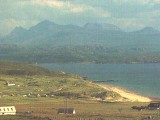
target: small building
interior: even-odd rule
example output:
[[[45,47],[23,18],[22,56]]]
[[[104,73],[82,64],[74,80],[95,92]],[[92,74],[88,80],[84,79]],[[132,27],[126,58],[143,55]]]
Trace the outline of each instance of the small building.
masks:
[[[59,108],[58,110],[58,114],[76,114],[75,109],[73,108]]]
[[[150,110],[155,109],[160,109],[160,102],[154,102],[156,103],[151,103],[148,105],[148,109],[152,109]]]
[[[16,111],[15,106],[3,106],[5,107],[0,107],[0,115],[16,115]]]
[[[87,77],[83,77],[83,80],[87,80],[89,78]]]
[[[6,80],[6,85],[9,86],[15,86],[15,84],[14,83],[10,83],[7,81]]]

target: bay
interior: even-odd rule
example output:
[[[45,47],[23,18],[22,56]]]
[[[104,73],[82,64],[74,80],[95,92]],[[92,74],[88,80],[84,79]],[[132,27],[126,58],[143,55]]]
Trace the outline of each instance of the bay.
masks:
[[[47,63],[45,64],[38,64],[41,66],[46,68],[50,70],[65,71],[63,72],[73,73],[78,75],[87,77],[92,80],[116,80],[112,82],[106,82],[102,83],[105,84],[117,86],[124,88],[128,90],[139,94],[144,96],[160,98],[160,64],[55,64]]]

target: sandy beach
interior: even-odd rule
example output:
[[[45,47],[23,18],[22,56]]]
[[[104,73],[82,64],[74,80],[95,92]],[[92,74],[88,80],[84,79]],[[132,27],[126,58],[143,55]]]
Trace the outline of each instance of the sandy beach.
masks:
[[[125,90],[125,89],[114,86],[106,85],[98,84],[99,86],[107,90],[108,91],[113,91],[121,95],[122,97],[123,98],[116,101],[127,102],[127,101],[130,102],[151,102],[152,100],[150,98],[139,95],[129,91]]]

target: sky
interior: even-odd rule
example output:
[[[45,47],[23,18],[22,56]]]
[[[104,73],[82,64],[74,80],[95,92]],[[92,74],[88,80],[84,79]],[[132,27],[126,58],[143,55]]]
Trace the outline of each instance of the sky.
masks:
[[[95,23],[108,23],[113,24],[119,26],[122,30],[127,31],[132,31],[141,29],[147,26],[160,30],[160,0],[0,0],[0,35],[5,35],[12,31],[16,27],[20,26],[28,29],[32,26],[44,20],[49,20],[58,24],[62,24],[64,25],[68,24],[72,24],[81,26],[89,22]]]

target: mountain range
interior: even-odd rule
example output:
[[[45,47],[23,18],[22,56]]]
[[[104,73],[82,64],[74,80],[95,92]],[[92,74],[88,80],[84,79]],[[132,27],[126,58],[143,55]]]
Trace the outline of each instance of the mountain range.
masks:
[[[151,27],[146,27],[140,30],[132,32],[125,32],[117,26],[112,24],[102,23],[87,23],[83,26],[69,25],[60,25],[50,21],[46,20],[41,22],[27,30],[27,29],[21,27],[17,27],[9,34],[3,37],[0,37],[0,60],[12,60],[26,62],[41,62],[39,63],[49,62],[53,63],[58,62],[68,63],[69,62],[82,62],[105,63],[132,63],[139,62],[137,63],[156,62],[160,62],[160,47],[159,49],[160,41],[160,31],[157,30]]]

